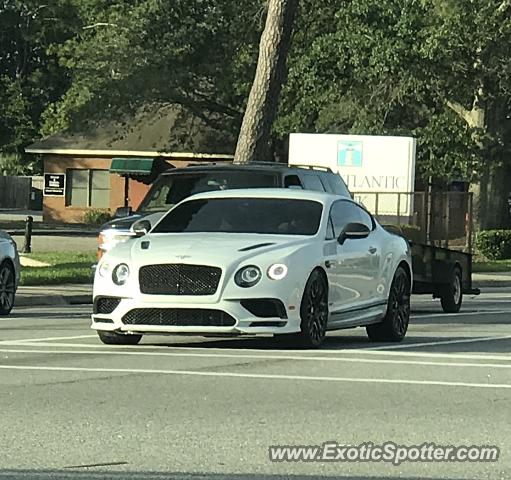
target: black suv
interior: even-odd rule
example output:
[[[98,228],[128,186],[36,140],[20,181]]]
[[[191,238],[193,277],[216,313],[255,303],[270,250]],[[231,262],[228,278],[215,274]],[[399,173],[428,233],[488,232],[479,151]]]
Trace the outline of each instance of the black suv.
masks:
[[[151,223],[159,219],[163,213],[184,199],[196,193],[219,190],[247,188],[294,188],[328,192],[347,197],[351,196],[342,178],[327,168],[303,166],[289,166],[285,164],[271,163],[251,163],[246,165],[238,164],[224,164],[198,165],[172,169],[161,174],[151,187],[136,212],[130,212],[125,218],[117,218],[102,226],[100,234],[98,255],[100,256],[118,242],[133,236],[131,229],[132,225],[143,217]]]

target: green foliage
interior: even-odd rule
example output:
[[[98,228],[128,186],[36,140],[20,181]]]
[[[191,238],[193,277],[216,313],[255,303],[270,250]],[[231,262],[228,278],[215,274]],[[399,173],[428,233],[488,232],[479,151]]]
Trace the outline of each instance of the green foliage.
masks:
[[[14,176],[19,175],[29,175],[37,172],[38,168],[37,163],[33,160],[28,160],[20,154],[16,153],[0,153],[0,175],[10,175]]]
[[[418,140],[418,174],[424,177],[434,176],[446,179],[462,176],[472,180],[480,170],[484,160],[493,161],[496,150],[504,148],[511,141],[509,89],[511,84],[511,70],[508,47],[511,42],[511,24],[507,21],[511,8],[509,2],[489,2],[485,0],[438,1],[366,0],[327,1],[303,0],[290,62],[289,78],[280,107],[280,117],[275,126],[276,134],[284,138],[289,132],[354,133],[415,136]],[[475,106],[486,110],[482,125],[473,125],[464,114]]]
[[[473,180],[487,163],[505,162],[511,142],[511,63],[509,59],[511,3],[506,0],[321,0],[301,0],[290,57],[288,79],[283,91],[274,132],[282,140],[291,132],[349,133],[415,136],[418,140],[417,175],[445,179],[462,176]],[[142,108],[179,103],[208,122],[236,134],[254,74],[266,3],[262,0],[235,1],[231,0],[175,0],[166,3],[159,0],[58,0],[42,3],[36,0],[0,0],[0,152],[19,152],[35,138],[76,126],[88,128],[110,117],[118,120]],[[464,115],[477,107],[485,111],[484,119],[478,124]]]
[[[72,34],[74,23],[72,0],[57,0],[48,4],[35,0],[0,0],[0,151],[11,153],[19,152],[39,135],[41,114],[48,104],[60,97],[69,88],[69,78],[64,69],[58,65],[56,56],[48,52],[50,47],[54,42],[63,42]]]
[[[85,212],[83,220],[85,224],[97,225],[101,225],[113,219],[113,216],[111,212],[107,210],[96,209],[92,209]]]
[[[76,3],[78,20],[82,26],[78,34],[66,41],[54,45],[52,51],[58,56],[60,65],[72,73],[72,84],[64,95],[49,105],[44,114],[43,133],[50,134],[67,127],[87,125],[106,118],[118,119],[145,107],[178,103],[210,122],[213,114],[215,119],[232,131],[236,131],[242,115],[242,107],[250,86],[256,59],[260,27],[257,14],[261,7],[258,0],[246,3],[229,0],[204,0],[193,2],[186,0],[163,2],[159,0],[119,1],[90,0]]]
[[[490,260],[496,260],[511,259],[511,230],[486,230],[478,233],[476,239],[476,250]]]

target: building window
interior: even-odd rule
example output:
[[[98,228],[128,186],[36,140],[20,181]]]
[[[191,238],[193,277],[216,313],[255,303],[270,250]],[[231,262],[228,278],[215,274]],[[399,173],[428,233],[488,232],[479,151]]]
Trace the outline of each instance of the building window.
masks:
[[[102,208],[109,208],[110,204],[110,175],[108,170],[67,169],[66,196],[66,206]]]

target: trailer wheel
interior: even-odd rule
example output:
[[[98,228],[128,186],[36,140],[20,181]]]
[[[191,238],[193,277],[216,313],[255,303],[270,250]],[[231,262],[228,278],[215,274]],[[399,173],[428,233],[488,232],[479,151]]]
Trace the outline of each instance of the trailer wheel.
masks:
[[[441,304],[444,312],[447,313],[456,313],[460,310],[463,298],[462,287],[462,272],[460,266],[455,266],[452,271],[450,283],[443,287],[440,293]]]

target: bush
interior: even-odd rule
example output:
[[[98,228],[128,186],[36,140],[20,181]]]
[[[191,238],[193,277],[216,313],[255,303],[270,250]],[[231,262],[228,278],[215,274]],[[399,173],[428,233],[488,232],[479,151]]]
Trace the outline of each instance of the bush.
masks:
[[[36,162],[32,161],[31,162],[27,161],[24,157],[17,153],[12,153],[0,152],[0,175],[12,176],[25,175],[30,175],[37,169]]]
[[[486,230],[478,233],[476,239],[476,247],[479,253],[491,260],[511,259],[511,230]]]
[[[95,209],[87,211],[84,215],[84,223],[94,225],[101,225],[113,219],[113,215],[107,210],[103,210]]]

